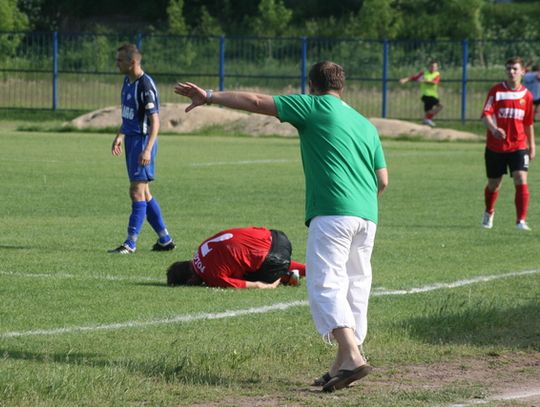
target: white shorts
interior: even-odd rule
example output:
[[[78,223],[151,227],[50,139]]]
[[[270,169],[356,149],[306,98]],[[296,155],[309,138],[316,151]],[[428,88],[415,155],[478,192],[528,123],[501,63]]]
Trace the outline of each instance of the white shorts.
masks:
[[[372,279],[371,258],[377,226],[372,222],[355,216],[319,216],[312,219],[310,223],[307,243],[306,264],[306,276],[309,301],[314,322],[319,333],[328,340],[333,340],[332,331],[337,328],[348,327],[353,328],[358,346],[362,344],[367,334],[367,311]]]

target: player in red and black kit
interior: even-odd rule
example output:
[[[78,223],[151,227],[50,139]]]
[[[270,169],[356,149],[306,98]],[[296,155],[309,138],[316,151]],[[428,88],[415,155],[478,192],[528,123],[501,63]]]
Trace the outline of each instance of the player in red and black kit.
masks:
[[[167,285],[206,285],[211,287],[256,288],[275,288],[281,283],[293,285],[297,285],[299,276],[305,276],[305,265],[291,260],[292,247],[290,241],[283,232],[259,227],[246,227],[229,229],[221,231],[204,241],[198,248],[192,260],[173,263],[167,270]],[[297,270],[298,275],[294,275],[293,270]]]
[[[503,175],[507,173],[509,168],[515,184],[516,226],[519,230],[531,230],[526,222],[529,200],[529,192],[527,182],[527,178],[529,163],[535,156],[533,98],[531,94],[521,83],[525,70],[524,61],[517,56],[506,61],[507,80],[492,87],[489,92],[482,113],[482,119],[487,128],[487,137],[485,153],[485,159],[488,182],[485,188],[485,212],[481,223],[484,228],[491,229],[493,225],[494,207],[501,185]]]

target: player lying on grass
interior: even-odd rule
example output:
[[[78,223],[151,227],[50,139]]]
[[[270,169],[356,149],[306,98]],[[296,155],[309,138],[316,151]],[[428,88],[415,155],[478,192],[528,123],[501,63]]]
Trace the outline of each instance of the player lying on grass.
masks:
[[[275,288],[280,284],[299,285],[299,276],[305,276],[305,265],[291,260],[292,244],[283,232],[259,227],[246,227],[223,230],[202,242],[196,251],[192,260],[173,263],[167,270],[167,284],[171,286],[180,285],[206,285],[211,287],[256,288]]]

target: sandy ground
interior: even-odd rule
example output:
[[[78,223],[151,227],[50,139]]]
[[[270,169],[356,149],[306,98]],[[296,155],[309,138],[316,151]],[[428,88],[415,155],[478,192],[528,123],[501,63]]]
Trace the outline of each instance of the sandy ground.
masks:
[[[281,123],[274,117],[246,113],[213,106],[206,106],[197,108],[186,114],[184,110],[187,104],[169,104],[161,104],[160,111],[161,131],[166,132],[191,133],[213,126],[219,126],[228,131],[239,132],[255,136],[277,135],[294,138],[297,134],[296,129],[286,123]],[[378,129],[380,134],[387,137],[403,137],[403,136],[436,140],[477,140],[480,136],[470,133],[441,128],[431,128],[427,126],[399,120],[375,118],[369,118]],[[121,116],[119,107],[107,107],[84,115],[75,119],[68,124],[77,128],[101,128],[120,127]]]

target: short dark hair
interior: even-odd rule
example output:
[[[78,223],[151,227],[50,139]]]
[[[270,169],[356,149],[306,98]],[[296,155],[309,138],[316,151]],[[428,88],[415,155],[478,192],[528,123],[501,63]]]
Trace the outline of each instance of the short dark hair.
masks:
[[[167,285],[171,286],[182,285],[188,285],[189,280],[193,277],[194,274],[191,267],[191,261],[179,261],[171,264],[167,270]]]
[[[524,60],[520,57],[519,56],[515,56],[508,59],[507,60],[504,66],[516,64],[520,64],[522,68],[525,68],[525,64]]]
[[[142,59],[142,55],[140,51],[136,45],[127,43],[122,45],[117,49],[117,52],[125,52],[125,53],[129,59],[130,60],[136,60],[140,61]]]
[[[321,92],[326,92],[330,90],[340,91],[344,88],[345,76],[344,69],[339,65],[330,61],[321,61],[312,66],[309,73],[309,79],[314,87]]]

